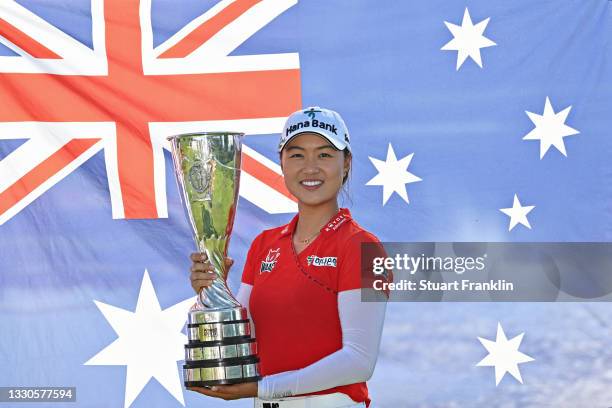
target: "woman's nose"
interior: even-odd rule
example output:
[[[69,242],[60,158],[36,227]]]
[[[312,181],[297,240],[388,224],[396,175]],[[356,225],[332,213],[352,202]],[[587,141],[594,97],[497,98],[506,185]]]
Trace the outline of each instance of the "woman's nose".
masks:
[[[306,158],[305,162],[304,163],[304,167],[303,171],[309,174],[311,174],[316,173],[320,171],[316,158]]]

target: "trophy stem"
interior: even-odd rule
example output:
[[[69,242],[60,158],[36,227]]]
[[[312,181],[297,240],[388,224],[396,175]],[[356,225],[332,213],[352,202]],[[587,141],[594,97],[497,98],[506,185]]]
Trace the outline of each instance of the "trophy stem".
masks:
[[[200,290],[197,300],[200,304],[202,308],[209,310],[218,310],[222,309],[240,307],[242,306],[235,298],[227,286],[225,281],[217,277],[209,287],[205,287]]]
[[[228,268],[225,263],[227,248],[229,241],[229,235],[221,237],[210,237],[205,240],[200,240],[198,244],[198,249],[202,252],[206,253],[207,257],[213,268],[216,277],[211,286],[207,287],[201,289],[198,295],[198,300],[201,306],[206,309],[217,310],[227,308],[241,307],[240,303],[234,297],[227,285],[226,276],[227,278]]]

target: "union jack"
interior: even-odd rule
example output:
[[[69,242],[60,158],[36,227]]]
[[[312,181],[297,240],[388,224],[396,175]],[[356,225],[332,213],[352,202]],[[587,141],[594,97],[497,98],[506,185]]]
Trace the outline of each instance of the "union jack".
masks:
[[[165,137],[179,133],[206,130],[239,130],[249,134],[278,133],[285,117],[301,106],[299,57],[297,53],[250,55],[230,55],[238,46],[297,2],[293,0],[223,0],[196,18],[158,46],[154,47],[151,17],[151,0],[91,0],[92,49],[14,1],[4,0],[0,6],[0,41],[19,55],[0,57],[0,139],[28,139],[0,162],[0,226],[100,151],[104,154],[113,219],[163,218],[168,216],[166,189],[164,149],[170,149]],[[283,185],[279,165],[245,145],[243,149],[243,167],[240,195],[270,213],[297,211],[295,200]]]

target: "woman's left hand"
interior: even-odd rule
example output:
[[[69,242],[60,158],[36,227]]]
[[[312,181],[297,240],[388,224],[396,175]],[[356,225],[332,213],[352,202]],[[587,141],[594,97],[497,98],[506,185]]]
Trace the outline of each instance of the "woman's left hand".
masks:
[[[258,382],[249,382],[247,383],[242,383],[230,385],[217,385],[210,388],[204,387],[187,387],[188,390],[194,391],[209,396],[219,398],[226,400],[231,400],[243,398],[256,397],[258,390]]]

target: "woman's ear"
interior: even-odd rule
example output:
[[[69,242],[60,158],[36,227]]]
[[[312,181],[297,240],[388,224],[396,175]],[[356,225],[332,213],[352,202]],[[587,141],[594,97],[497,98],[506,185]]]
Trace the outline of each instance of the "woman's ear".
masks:
[[[352,164],[352,157],[349,153],[349,155],[345,154],[344,161],[344,172],[345,174],[349,172]]]

